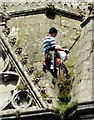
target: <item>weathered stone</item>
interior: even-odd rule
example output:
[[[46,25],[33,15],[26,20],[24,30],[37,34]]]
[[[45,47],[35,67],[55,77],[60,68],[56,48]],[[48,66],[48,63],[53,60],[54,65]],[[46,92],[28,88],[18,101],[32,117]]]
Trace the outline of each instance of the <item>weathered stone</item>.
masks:
[[[89,119],[94,119],[94,116],[90,116],[91,113],[92,114],[92,109],[93,111],[94,107],[92,104],[91,106],[93,99],[93,95],[94,97],[93,92],[94,87],[93,80],[93,67],[94,69],[93,60],[94,57],[93,46],[94,48],[93,43],[93,30],[94,32],[93,24],[94,20],[93,15],[93,8],[89,8],[89,10],[91,9],[90,13],[87,15],[89,15],[87,19],[86,17],[86,20],[81,24],[82,28],[81,38],[79,44],[77,58],[77,62],[75,64],[75,78],[73,84],[73,88],[71,92],[72,92],[71,95],[73,95],[72,100],[71,98],[71,102],[75,101],[77,105],[78,102],[79,104],[78,103],[78,107],[80,103],[81,106],[79,107],[82,108],[82,110],[84,110],[88,112],[83,114],[83,116],[80,112],[80,109],[76,109],[75,113],[74,111],[75,110],[71,111],[71,115],[66,119],[72,120],[71,119],[75,120],[73,119],[82,119],[80,120]],[[92,7],[94,7],[92,2]],[[83,106],[85,103],[85,107]],[[73,111],[74,113],[72,113]],[[75,118],[76,117],[78,118]]]
[[[75,105],[70,109],[68,109],[70,110],[66,112],[66,115],[65,120],[77,120],[75,119],[80,120],[87,120],[85,119],[93,120],[94,114],[93,112],[94,108],[94,101],[90,102],[80,103],[76,105]],[[69,116],[68,117],[68,115],[69,115]]]
[[[58,108],[58,100],[59,102],[58,96],[59,92],[58,87],[58,80],[53,78],[53,77],[49,72],[43,73],[42,68],[42,57],[44,57],[43,48],[43,39],[48,33],[49,29],[53,26],[57,28],[59,32],[57,38],[57,43],[61,45],[61,46],[65,46],[69,48],[72,47],[70,53],[70,59],[65,63],[69,68],[70,73],[74,74],[73,71],[76,57],[75,56],[77,53],[77,60],[75,68],[75,79],[73,83],[72,97],[71,101],[75,100],[79,103],[84,101],[90,101],[92,98],[92,89],[93,85],[91,80],[93,76],[92,75],[93,70],[92,68],[92,64],[89,63],[93,57],[92,54],[92,25],[93,22],[88,22],[88,25],[84,26],[87,23],[84,23],[82,30],[80,42],[79,47],[77,41],[79,38],[81,30],[80,25],[83,18],[82,11],[85,16],[85,9],[87,9],[86,2],[82,4],[77,2],[72,3],[60,0],[56,1],[52,1],[38,0],[39,1],[19,2],[6,2],[1,4],[4,19],[5,23],[9,28],[10,32],[3,27],[3,30],[6,30],[6,35],[0,39],[2,45],[4,50],[6,49],[9,58],[11,63],[11,70],[13,70],[12,67],[13,65],[15,67],[14,72],[19,74],[19,81],[15,88],[13,85],[13,89],[6,93],[8,95],[11,93],[9,101],[2,111],[2,115],[5,115],[6,119],[10,118],[23,119],[23,115],[27,111],[28,118],[26,115],[24,118],[27,119],[31,118],[43,120],[45,115],[46,115],[45,119],[55,120],[59,119],[54,110]],[[37,112],[36,116],[31,117],[32,114],[36,113]],[[37,116],[39,112],[42,116]],[[6,116],[11,113],[10,117]],[[16,37],[16,41],[12,39]],[[1,89],[2,87],[4,85],[1,85]],[[28,95],[31,96],[32,97],[28,97]],[[46,108],[48,111],[45,111]],[[23,94],[25,90],[25,94]],[[28,112],[27,110],[29,110],[29,114]],[[49,111],[51,110],[54,112]],[[5,104],[5,98],[4,101]],[[84,6],[84,11],[83,9]],[[34,66],[32,67],[29,66]]]

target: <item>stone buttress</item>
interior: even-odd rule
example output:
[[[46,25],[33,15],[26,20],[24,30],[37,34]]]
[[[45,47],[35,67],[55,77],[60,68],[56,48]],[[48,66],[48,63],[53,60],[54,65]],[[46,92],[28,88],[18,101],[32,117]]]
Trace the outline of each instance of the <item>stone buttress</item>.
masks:
[[[77,57],[75,65],[75,78],[73,84],[71,93],[72,97],[71,102],[73,102],[75,105],[68,111],[68,115],[66,112],[66,119],[69,120],[93,120],[94,118],[94,1],[93,3],[89,3],[87,7],[87,13],[85,18],[81,25],[82,29],[80,39],[79,46],[77,52]]]

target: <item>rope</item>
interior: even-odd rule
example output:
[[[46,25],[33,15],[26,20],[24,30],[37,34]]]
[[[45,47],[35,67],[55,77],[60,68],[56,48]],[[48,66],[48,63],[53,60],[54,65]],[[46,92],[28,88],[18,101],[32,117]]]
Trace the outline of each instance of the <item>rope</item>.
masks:
[[[70,46],[69,51],[71,50],[76,43],[80,37],[80,34],[75,40],[73,44]]]

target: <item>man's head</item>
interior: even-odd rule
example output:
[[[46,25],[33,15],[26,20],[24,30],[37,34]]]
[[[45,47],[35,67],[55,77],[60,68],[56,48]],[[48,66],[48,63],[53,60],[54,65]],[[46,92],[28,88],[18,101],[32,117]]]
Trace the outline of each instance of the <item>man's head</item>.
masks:
[[[49,31],[49,33],[52,37],[56,37],[56,36],[58,32],[56,28],[52,27]]]

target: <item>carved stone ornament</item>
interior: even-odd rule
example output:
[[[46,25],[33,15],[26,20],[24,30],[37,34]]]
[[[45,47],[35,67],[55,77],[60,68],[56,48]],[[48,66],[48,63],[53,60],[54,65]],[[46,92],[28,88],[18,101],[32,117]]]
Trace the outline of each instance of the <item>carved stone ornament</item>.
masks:
[[[13,107],[16,108],[26,108],[30,106],[32,102],[32,98],[28,91],[26,90],[22,90],[24,91],[18,91],[14,96],[12,102]]]
[[[18,47],[15,52],[18,56],[19,55],[22,53],[22,48],[20,47]]]
[[[28,56],[24,56],[21,60],[22,65],[24,66],[28,61]]]
[[[14,46],[16,42],[16,38],[15,37],[11,39],[10,38],[9,43],[13,46]]]
[[[88,4],[88,8],[90,12],[89,11],[89,15],[93,15],[94,13],[94,2]]]
[[[9,71],[5,71],[7,72],[1,72],[0,75],[1,80],[0,85],[0,97],[1,95],[0,104],[1,102],[0,108],[3,109],[9,104],[9,101],[11,101],[13,91],[15,90],[18,84],[19,79],[19,75],[15,72]]]

